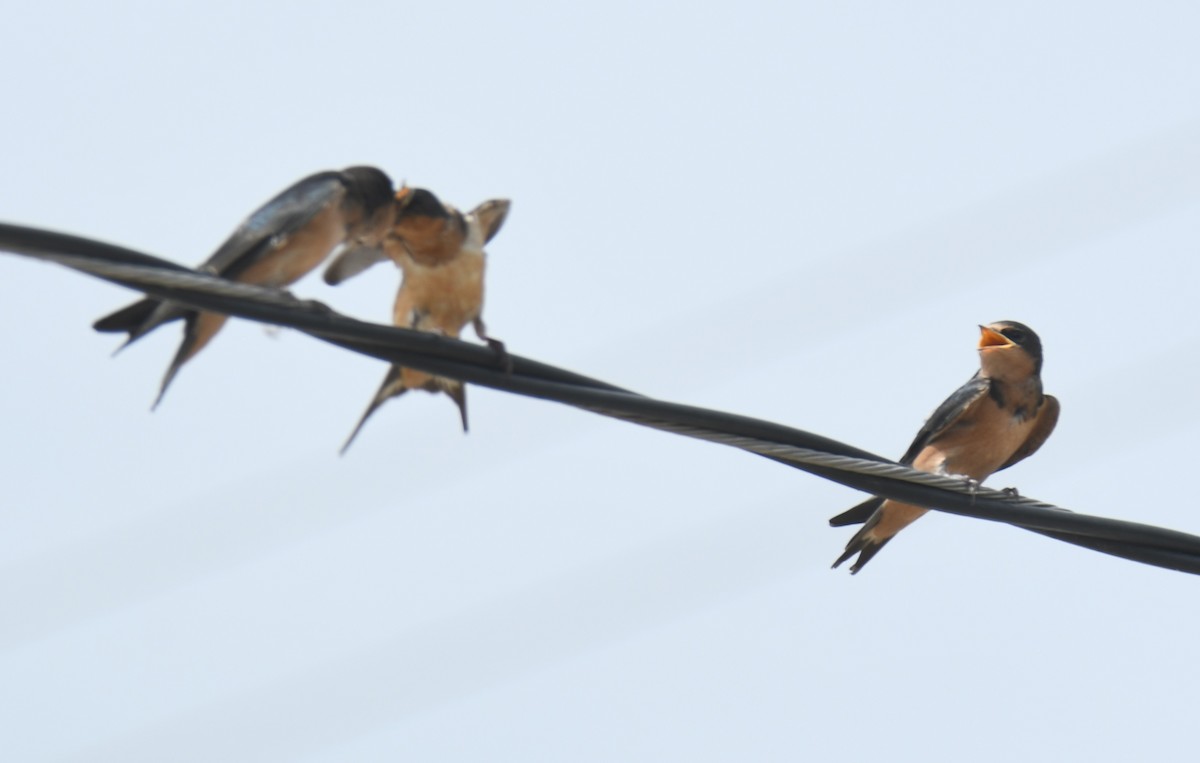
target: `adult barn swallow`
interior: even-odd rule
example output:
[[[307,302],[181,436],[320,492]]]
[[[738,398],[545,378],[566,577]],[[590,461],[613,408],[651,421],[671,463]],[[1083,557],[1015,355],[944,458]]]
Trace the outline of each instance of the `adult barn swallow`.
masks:
[[[980,371],[941,404],[924,425],[899,462],[918,470],[981,481],[995,472],[1010,467],[1037,451],[1051,434],[1061,412],[1057,398],[1044,394],[1040,374],[1043,362],[1042,342],[1033,330],[1015,321],[1003,321],[980,327]],[[860,554],[849,570],[856,574],[893,536],[928,511],[920,507],[888,499],[874,497],[829,520],[834,527],[866,523],[848,542],[844,553],[833,564],[834,569],[856,553]]]
[[[343,245],[355,248],[378,247],[389,230],[395,214],[394,189],[386,173],[374,167],[358,166],[339,171],[321,172],[302,179],[267,202],[245,220],[198,270],[242,283],[281,288],[289,286],[317,267],[333,250]],[[128,338],[120,350],[165,323],[180,319],[185,321],[184,338],[164,377],[154,408],[158,405],[178,370],[209,343],[229,317],[223,314],[195,310],[169,300],[146,298],[95,321],[94,328],[102,332],[128,332]]]
[[[403,277],[393,308],[394,325],[458,338],[464,325],[471,323],[477,336],[503,354],[504,344],[488,336],[481,315],[484,295],[485,245],[498,232],[510,208],[509,200],[489,200],[465,215],[427,190],[405,188],[397,193],[397,212],[393,228],[381,250],[400,267]],[[386,401],[413,389],[445,393],[458,405],[464,431],[468,428],[465,388],[461,381],[436,376],[394,364],[342,449],[344,454],[370,416]],[[326,274],[326,280],[335,284],[365,269],[380,259],[377,255],[365,256],[352,250],[333,262]]]

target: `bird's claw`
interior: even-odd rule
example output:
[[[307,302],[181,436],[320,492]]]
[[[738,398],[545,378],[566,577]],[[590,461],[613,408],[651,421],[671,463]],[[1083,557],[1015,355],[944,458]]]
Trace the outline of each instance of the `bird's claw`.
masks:
[[[318,300],[309,299],[297,300],[298,306],[309,311],[326,315],[333,315],[336,311],[328,305]]]
[[[961,474],[949,474],[945,476],[962,481],[965,485],[969,493],[973,495],[978,492],[978,491],[981,486],[981,482],[967,475]]]
[[[946,476],[959,480],[963,482],[971,499],[972,505],[981,485],[981,482],[967,475],[959,474],[947,474]]]
[[[505,345],[502,341],[487,337],[486,341],[489,347],[496,353],[498,362],[507,375],[513,374],[513,361],[511,356],[508,352]]]

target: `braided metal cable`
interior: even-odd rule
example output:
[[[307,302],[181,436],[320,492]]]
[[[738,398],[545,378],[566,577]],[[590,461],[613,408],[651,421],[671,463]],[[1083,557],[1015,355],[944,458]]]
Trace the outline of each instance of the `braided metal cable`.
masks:
[[[1045,510],[1070,511],[1051,504],[1018,496],[1010,492],[987,488],[962,478],[919,471],[898,463],[865,459],[828,453],[807,448],[689,426],[680,425],[644,416],[627,414],[609,409],[587,408],[593,412],[680,435],[703,440],[790,462],[825,467],[845,472],[876,476],[932,487],[973,497],[987,497],[1011,501],[1027,507]]]
[[[135,251],[79,237],[0,223],[0,249],[53,262],[130,288],[199,308],[292,328],[354,352],[500,390],[558,402],[625,421],[744,450],[871,494],[960,515],[1004,523],[1097,551],[1161,567],[1200,574],[1200,537],[1149,525],[1077,513],[1036,500],[986,488],[951,477],[920,472],[855,447],[819,435],[744,416],[652,399],[589,377],[515,355],[502,364],[492,349],[432,334],[364,322],[339,314],[319,302],[298,299],[284,290],[238,284]]]

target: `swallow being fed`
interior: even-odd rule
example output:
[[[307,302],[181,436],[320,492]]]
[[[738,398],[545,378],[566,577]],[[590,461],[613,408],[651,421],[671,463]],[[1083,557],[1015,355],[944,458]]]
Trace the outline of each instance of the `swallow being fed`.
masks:
[[[396,326],[458,338],[465,324],[471,323],[477,336],[504,355],[504,344],[488,336],[481,316],[484,296],[485,246],[499,230],[511,205],[508,200],[489,200],[465,215],[426,190],[406,188],[397,193],[397,211],[394,226],[383,247],[383,257],[358,250],[349,251],[332,263],[326,274],[327,282],[336,283],[362,271],[384,257],[392,259],[404,274],[393,308],[393,321]],[[445,393],[458,405],[464,431],[468,428],[465,388],[461,382],[394,364],[340,452],[345,452],[370,416],[387,400],[414,389]]]
[[[198,270],[241,283],[280,288],[289,286],[316,268],[337,248],[366,249],[380,246],[383,238],[391,228],[395,212],[394,189],[388,175],[375,167],[358,166],[339,171],[325,171],[302,179],[267,202],[245,220]],[[102,332],[128,332],[123,348],[163,324],[180,319],[185,321],[184,338],[162,381],[155,408],[180,368],[208,344],[227,320],[227,315],[196,310],[169,300],[146,298],[95,321],[94,328]]]
[[[1059,418],[1060,406],[1056,398],[1044,394],[1040,375],[1043,362],[1042,342],[1033,330],[1015,321],[1003,321],[980,327],[980,370],[935,410],[899,462],[921,471],[968,478],[980,482],[992,474],[1014,465],[1037,451],[1051,434]],[[863,523],[863,527],[850,539],[843,554],[832,564],[835,568],[858,553],[850,573],[857,573],[893,536],[924,514],[928,509],[876,496],[829,520],[834,527]]]

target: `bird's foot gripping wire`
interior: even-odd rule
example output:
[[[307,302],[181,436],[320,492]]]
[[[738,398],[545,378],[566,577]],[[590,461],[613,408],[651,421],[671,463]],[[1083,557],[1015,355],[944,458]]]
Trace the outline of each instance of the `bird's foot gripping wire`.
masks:
[[[981,481],[975,479],[965,474],[950,474],[948,473],[944,476],[962,481],[970,494],[975,494],[981,486]]]
[[[1001,493],[1010,498],[1017,498],[1021,497],[1019,492],[1016,487],[1005,487],[1000,490]]]
[[[963,481],[968,493],[971,496],[972,504],[982,482],[967,475],[959,474],[946,474],[946,476]]]
[[[488,337],[485,341],[488,345],[496,354],[498,363],[507,375],[511,375],[514,369],[512,357],[508,352],[505,345],[502,341]]]
[[[477,316],[473,320],[473,327],[477,336],[481,339],[485,341],[488,345],[496,354],[499,365],[507,375],[513,374],[513,362],[503,342],[489,336],[482,318]]]
[[[311,312],[326,315],[333,315],[337,312],[331,307],[320,300],[307,299],[297,300],[299,306]]]
[[[335,314],[335,310],[326,304],[318,300],[303,298],[299,297],[289,289],[283,288],[277,288],[276,291],[282,298],[292,303],[296,307],[312,312],[324,315],[330,315]]]

